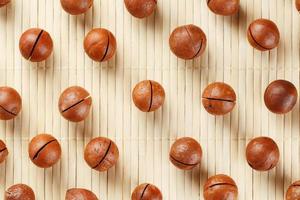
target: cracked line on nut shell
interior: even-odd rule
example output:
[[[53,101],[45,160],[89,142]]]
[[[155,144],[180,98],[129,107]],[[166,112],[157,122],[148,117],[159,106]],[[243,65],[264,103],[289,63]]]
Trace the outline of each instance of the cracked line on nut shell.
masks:
[[[33,160],[37,158],[39,153],[49,144],[55,141],[56,141],[56,139],[52,139],[54,140],[51,140],[43,145],[35,154],[33,158]]]
[[[109,47],[110,42],[109,37],[109,32],[107,32],[108,41],[105,52],[101,60],[99,61],[102,62],[104,60],[107,55]]]
[[[149,81],[150,85],[150,103],[148,111],[149,113],[151,111],[153,99],[153,86],[151,81]]]
[[[39,40],[41,36],[44,31],[42,30],[41,30],[32,48],[29,56],[28,60],[31,60],[35,47],[36,47]]]
[[[270,49],[265,47],[258,43],[254,37],[252,33],[251,26],[251,24],[249,30],[250,35],[253,40],[257,45],[265,50],[272,50]]]
[[[63,110],[62,112],[65,112],[74,107],[88,99],[92,97],[90,95],[86,97],[76,103],[69,107]]]
[[[96,169],[103,161],[106,157],[109,151],[112,144],[112,141],[110,141],[110,143],[103,157],[96,166],[95,166],[91,168]]]
[[[224,99],[215,98],[201,97],[204,99],[216,101],[221,101],[234,103],[236,101]]]
[[[193,44],[193,48],[195,51],[195,47],[194,47],[196,42],[194,41],[191,35],[191,34],[187,28],[187,26],[184,26],[184,27],[186,30],[189,36],[189,37],[191,40]],[[199,49],[198,49],[196,54],[194,55],[193,56],[191,59],[195,58],[197,56],[201,49],[202,45],[202,41],[201,39],[201,44]]]
[[[194,166],[198,165],[198,163],[192,164],[185,163],[176,159],[171,155],[170,154],[170,158],[171,158],[175,161],[181,164],[189,166]]]
[[[0,154],[1,153],[6,150],[7,150],[7,147],[5,147],[5,148],[0,150]]]
[[[16,116],[17,114],[10,111],[6,109],[1,105],[0,104],[0,108],[1,108],[8,113],[12,115]]]
[[[218,186],[227,185],[232,186],[236,188],[236,185],[229,183],[218,183],[214,184],[208,187],[208,188],[212,188],[216,186]]]
[[[142,200],[145,193],[147,189],[150,185],[151,184],[147,184],[142,193],[140,200]]]

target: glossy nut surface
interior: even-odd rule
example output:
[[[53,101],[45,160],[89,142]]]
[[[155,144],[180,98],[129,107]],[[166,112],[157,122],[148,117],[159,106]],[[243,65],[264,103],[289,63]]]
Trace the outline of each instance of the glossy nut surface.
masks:
[[[14,89],[10,87],[0,87],[0,119],[3,120],[9,120],[14,118],[18,115],[21,110],[22,106],[22,101],[21,97],[18,92]]]
[[[171,51],[178,57],[186,60],[191,59],[193,59],[202,55],[206,47],[206,43],[207,41],[206,36],[202,29],[194,25],[190,24],[191,25],[186,25],[177,27],[171,34],[169,39],[169,43]]]
[[[4,200],[35,200],[35,195],[33,191],[28,185],[22,184],[17,184],[12,186],[6,190],[4,196]]]
[[[93,139],[86,145],[84,152],[84,158],[87,163],[91,168],[101,172],[103,171],[107,171],[107,170],[115,165],[119,157],[119,153],[118,148],[115,143],[111,140],[107,138],[102,137],[98,137]]]
[[[115,37],[109,30],[101,28],[95,28],[97,29],[92,29],[86,36],[84,40],[84,48],[86,53],[89,57],[95,61],[99,62],[103,62],[108,60],[112,58],[114,56],[116,49],[116,41]]]
[[[226,175],[220,174],[219,174],[209,178],[206,182],[204,186],[204,199],[207,200],[237,200],[238,193],[238,189],[236,184],[232,178]]]
[[[297,10],[300,11],[300,0],[296,0],[296,2],[295,2]]]
[[[9,2],[10,4],[10,0],[0,0],[0,7],[2,7],[8,4]]]
[[[29,144],[28,153],[29,151],[29,156],[32,162],[39,167],[43,168],[47,168],[51,167],[58,162],[61,156],[61,148],[59,143],[56,138],[48,134],[39,134],[32,139]]]
[[[7,158],[8,154],[8,150],[5,143],[1,140],[0,141],[0,164]]]
[[[279,154],[279,149],[275,141],[268,137],[258,137],[253,139],[248,143],[248,144],[246,148],[246,158],[249,165],[254,169],[260,171],[265,171],[269,170],[273,168],[278,164],[280,153]]]
[[[157,4],[157,0],[124,0],[125,5],[128,11],[135,17],[140,18],[144,18],[149,16],[155,11]]]
[[[131,200],[162,200],[162,194],[160,190],[154,185],[148,183],[144,183],[136,187],[133,192],[131,196]]]
[[[92,103],[92,99],[90,95],[84,88],[77,86],[72,86],[63,91],[61,95],[60,96],[58,105],[61,115],[66,119],[73,122],[79,122],[85,119],[88,115],[89,114]]]
[[[278,46],[280,39],[280,34],[278,29],[275,23],[269,20],[265,19],[257,19],[250,24],[248,28],[247,35],[248,40],[251,45],[255,48],[261,51],[267,51],[273,49]]]
[[[169,158],[172,163],[179,169],[188,170],[192,169],[201,163],[202,154],[202,150],[200,145],[195,139],[188,137],[183,137],[181,138],[176,140],[171,147],[170,153],[169,154]]]
[[[92,192],[89,190],[81,188],[70,188],[72,189],[68,189],[66,193],[65,200],[98,200],[97,196]]]
[[[211,11],[215,13],[216,14],[220,15],[227,16],[233,15],[237,13],[239,9],[239,0],[207,0],[207,4]]]
[[[296,87],[290,82],[289,82],[285,80],[276,80],[269,84],[269,85],[266,89],[264,95],[264,101],[267,108],[272,112],[278,114],[284,114],[290,112],[294,107],[297,101],[298,95]]]
[[[286,200],[299,200],[300,198],[300,181],[297,181],[293,183],[288,187],[288,189],[286,193]]]
[[[47,31],[37,28],[31,28],[24,32],[21,36],[19,42],[19,48],[21,53],[24,58],[33,62],[38,62],[46,60],[51,54],[53,50],[53,42],[51,37]]]
[[[219,82],[215,82],[210,84],[205,88],[205,89],[202,94],[202,103],[204,107],[207,112],[213,115],[224,115],[232,111],[236,103],[236,95],[232,87],[225,83]]]
[[[151,80],[146,80],[139,82],[134,88],[132,92],[132,96],[134,104],[135,104],[138,109],[144,112],[150,112],[154,111],[158,109],[163,105],[165,98],[165,93],[164,89],[158,82]]]
[[[66,12],[72,15],[78,15],[82,14],[86,12],[91,8],[93,4],[93,0],[60,0],[62,7]]]

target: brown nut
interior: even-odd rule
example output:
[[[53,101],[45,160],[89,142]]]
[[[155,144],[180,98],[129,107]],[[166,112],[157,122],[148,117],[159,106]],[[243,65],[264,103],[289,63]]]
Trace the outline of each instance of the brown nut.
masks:
[[[24,32],[21,36],[19,42],[19,48],[21,53],[24,58],[33,62],[38,62],[46,60],[51,54],[53,50],[53,42],[49,33],[44,30],[37,28],[31,28]]]
[[[33,191],[28,185],[22,184],[17,184],[12,186],[5,191],[4,200],[35,200],[35,195]]]
[[[296,2],[295,2],[297,10],[300,11],[300,0],[296,0]]]
[[[295,181],[297,182],[292,183],[289,187],[286,193],[286,200],[300,200],[300,181]]]
[[[110,59],[114,56],[116,49],[116,40],[114,36],[109,30],[101,28],[97,28],[92,30],[86,35],[86,36],[84,40],[84,48],[86,53],[89,57],[95,61],[102,62],[106,61]]]
[[[51,167],[58,162],[61,156],[61,148],[59,143],[56,138],[48,134],[39,134],[32,139],[29,144],[28,153],[29,151],[29,156],[32,162],[39,167],[43,168],[47,168]]]
[[[162,195],[160,190],[154,185],[146,183],[145,183],[136,187],[133,192],[131,196],[131,200],[162,200]]]
[[[261,51],[267,51],[272,49],[278,46],[280,39],[280,34],[278,29],[275,23],[269,20],[265,19],[257,19],[250,24],[248,28],[247,35],[248,40],[251,45],[255,48]]]
[[[140,18],[144,18],[149,16],[155,11],[157,4],[157,0],[124,0],[125,5],[128,11],[135,17]]]
[[[72,189],[68,189],[66,193],[65,200],[98,200],[97,196],[91,191],[85,189],[79,188],[70,188]]]
[[[103,171],[107,171],[107,170],[115,165],[119,157],[119,153],[118,148],[115,143],[111,140],[107,138],[102,137],[98,137],[93,139],[86,145],[84,152],[84,158],[87,163],[91,168],[101,172]]]
[[[236,95],[232,87],[225,83],[219,82],[215,82],[208,85],[203,92],[202,97],[202,102],[204,107],[207,112],[213,115],[224,115],[232,111],[236,103]]]
[[[239,0],[207,0],[207,4],[211,11],[215,13],[216,14],[220,15],[227,16],[233,15],[237,13],[239,9]]]
[[[232,178],[226,175],[220,174],[219,174],[209,178],[206,182],[204,186],[204,199],[207,200],[237,200],[238,193],[238,189],[236,184]]]
[[[85,119],[88,115],[91,107],[92,101],[92,99],[90,95],[84,88],[77,86],[72,86],[63,91],[59,99],[59,103],[58,104],[61,115],[66,119],[73,122],[79,122]]]
[[[246,158],[249,165],[254,169],[260,171],[265,171],[269,170],[273,168],[278,164],[280,153],[279,154],[279,149],[275,141],[268,137],[258,137],[253,139],[248,143],[248,144],[246,148]]]
[[[62,7],[66,12],[72,15],[78,15],[82,14],[86,12],[91,8],[93,4],[93,0],[60,0]]]
[[[22,101],[21,97],[18,92],[14,89],[10,87],[0,87],[0,119],[3,120],[9,120],[14,118],[18,115],[21,110],[22,106]]]
[[[158,109],[163,105],[165,98],[165,93],[164,89],[158,82],[151,80],[145,80],[140,82],[133,88],[132,95],[133,101],[137,108],[144,112],[150,112],[154,111]]]
[[[8,150],[5,143],[1,140],[0,141],[0,164],[7,158],[8,154]]]
[[[0,7],[2,7],[8,4],[9,2],[10,4],[10,0],[0,0]]]
[[[186,25],[177,27],[172,33],[170,36],[169,41],[170,48],[173,53],[178,57],[184,59],[193,59],[202,55],[206,47],[206,42],[207,42],[205,33],[202,30],[202,29],[194,25],[190,24],[191,25]]]
[[[276,80],[269,84],[269,85],[266,89],[264,95],[264,101],[267,108],[272,112],[278,114],[283,114],[287,113],[292,110],[295,105],[297,101],[298,95],[296,87],[290,82],[289,82],[285,80]]]
[[[181,138],[176,140],[171,147],[170,153],[169,154],[169,158],[172,163],[177,167],[180,169],[187,170],[193,169],[195,167],[199,164],[201,163],[202,154],[202,150],[200,145],[195,139],[188,137],[183,137]]]

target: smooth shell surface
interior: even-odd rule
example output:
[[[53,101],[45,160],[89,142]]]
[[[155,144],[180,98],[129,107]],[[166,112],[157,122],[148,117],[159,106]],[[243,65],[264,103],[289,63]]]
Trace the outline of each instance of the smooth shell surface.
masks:
[[[4,200],[35,200],[35,195],[33,191],[28,185],[22,184],[17,184],[12,186],[5,191]]]
[[[64,10],[68,13],[72,15],[78,15],[82,14],[86,12],[91,8],[93,4],[93,0],[60,0],[62,6]]]
[[[65,200],[98,200],[97,196],[92,192],[86,189],[80,188],[70,188],[72,189],[68,189],[66,193]]]
[[[131,200],[162,200],[162,194],[160,190],[154,185],[148,183],[144,183],[136,187],[133,192],[131,196]]]
[[[155,0],[124,0],[125,5],[128,11],[135,17],[140,18],[144,18],[150,16],[155,10],[157,5],[157,1]]]
[[[227,16],[233,15],[237,13],[239,10],[239,0],[207,0],[207,4],[211,11],[215,13],[216,14]]]

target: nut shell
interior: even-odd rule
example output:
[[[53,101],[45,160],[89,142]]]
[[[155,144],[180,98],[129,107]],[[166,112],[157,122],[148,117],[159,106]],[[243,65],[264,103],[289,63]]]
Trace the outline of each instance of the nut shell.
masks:
[[[269,20],[265,19],[257,19],[250,24],[247,32],[247,36],[248,40],[253,47],[261,51],[267,51],[275,48],[278,46],[280,39],[280,34],[278,29],[275,23]]]
[[[39,134],[32,139],[29,144],[28,153],[29,151],[29,156],[32,162],[39,167],[43,168],[47,168],[51,167],[58,162],[61,156],[61,148],[59,143],[56,138],[48,134]]]
[[[202,150],[200,145],[195,139],[188,137],[182,137],[184,138],[177,139],[173,144],[170,151],[169,156],[170,161],[177,167],[180,169],[187,170],[193,169],[195,167],[199,164],[201,163],[202,154]]]
[[[10,87],[0,87],[0,119],[3,120],[9,120],[14,118],[18,115],[21,110],[22,106],[22,101],[21,97],[18,92],[14,89]]]
[[[51,37],[47,31],[37,28],[31,28],[24,32],[21,36],[19,42],[19,48],[21,53],[24,58],[33,62],[38,62],[46,60],[51,54],[53,50],[53,42]]]
[[[214,83],[209,84],[205,89],[202,94],[202,103],[204,107],[207,112],[213,115],[224,115],[232,111],[236,103],[236,95],[232,87],[229,85],[225,83],[218,82],[214,82]]]
[[[125,5],[128,11],[135,17],[140,18],[144,18],[150,16],[155,10],[157,5],[157,1],[155,0],[124,0]]]
[[[86,12],[91,8],[93,4],[93,0],[60,0],[62,8],[68,13],[72,15],[78,15],[82,14]]]
[[[296,3],[296,8],[299,12],[300,10],[300,0],[296,0],[295,5]]]
[[[206,182],[204,186],[204,199],[207,200],[236,200],[238,195],[238,189],[236,184],[232,178],[226,175],[220,174],[219,174],[209,178]]]
[[[300,198],[300,181],[295,181],[297,182],[292,183],[289,187],[286,193],[286,200],[299,200]]]
[[[246,156],[248,164],[254,169],[260,171],[265,171],[269,170],[273,168],[278,164],[280,153],[279,154],[279,149],[275,141],[268,137],[259,137],[252,139],[248,144],[246,150]]]
[[[169,43],[171,51],[178,57],[186,60],[191,59],[193,59],[202,55],[206,47],[206,43],[207,41],[206,36],[202,29],[194,25],[190,24],[191,25],[186,25],[177,27],[171,34],[169,39]]]
[[[139,200],[143,199],[148,200],[162,200],[162,195],[160,190],[154,185],[146,183],[145,183],[136,187],[133,192],[131,198],[131,200]]]
[[[115,165],[119,157],[119,152],[117,147],[115,143],[111,140],[107,138],[102,137],[98,137],[93,139],[86,145],[84,152],[84,158],[88,165],[92,168],[96,170],[101,172],[103,171],[107,171],[107,170]]]
[[[163,105],[165,98],[165,93],[164,89],[158,82],[151,80],[145,80],[140,82],[133,88],[132,95],[133,101],[137,108],[144,112],[150,112],[154,111],[158,109]]]
[[[98,200],[97,196],[92,192],[89,190],[84,189],[80,188],[70,188],[72,189],[68,189],[66,193],[65,200]]]
[[[289,82],[285,80],[276,80],[269,84],[269,85],[266,89],[264,94],[264,98],[265,104],[270,111],[277,114],[284,114],[290,112],[294,107],[297,101],[298,95],[296,87],[290,82]]]
[[[9,2],[10,4],[10,0],[0,0],[0,7],[2,7],[8,4]]]
[[[7,189],[4,196],[4,200],[35,200],[35,195],[33,191],[28,185],[22,184],[16,184]]]
[[[6,159],[8,155],[8,151],[5,143],[1,140],[0,141],[0,164]]]
[[[92,30],[86,35],[86,36],[84,40],[84,48],[86,53],[89,57],[95,61],[102,62],[106,61],[110,59],[114,56],[116,49],[116,41],[115,37],[109,30],[101,28],[97,28]]]
[[[90,95],[84,88],[77,86],[73,86],[64,90],[60,96],[58,105],[61,115],[66,119],[73,122],[79,122],[85,119],[88,115],[89,114],[92,103],[92,99]]]
[[[207,4],[211,11],[215,13],[215,14],[227,16],[233,15],[237,13],[239,9],[239,0],[208,0],[207,3]]]

